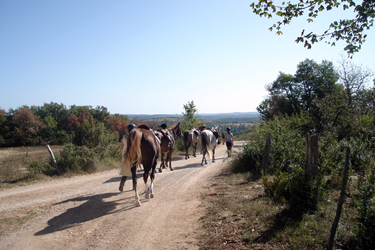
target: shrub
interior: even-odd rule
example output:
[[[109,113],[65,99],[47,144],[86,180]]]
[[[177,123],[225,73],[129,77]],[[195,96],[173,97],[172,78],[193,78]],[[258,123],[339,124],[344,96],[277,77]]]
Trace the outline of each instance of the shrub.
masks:
[[[368,173],[363,173],[358,179],[358,194],[353,200],[355,206],[358,210],[357,217],[357,222],[358,224],[355,228],[356,238],[361,249],[372,249],[375,244],[375,164],[372,164],[372,167],[368,169]]]
[[[54,168],[52,164],[52,159],[51,162],[46,162],[43,158],[39,158],[39,159],[31,161],[27,163],[28,167],[28,171],[32,174],[43,174],[51,176],[57,173],[55,168]]]

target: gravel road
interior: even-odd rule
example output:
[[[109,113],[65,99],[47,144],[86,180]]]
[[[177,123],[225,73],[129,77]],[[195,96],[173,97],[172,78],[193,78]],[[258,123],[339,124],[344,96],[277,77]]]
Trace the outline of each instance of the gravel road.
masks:
[[[205,207],[200,195],[210,182],[228,162],[226,156],[226,147],[219,144],[216,150],[216,162],[201,166],[202,155],[198,154],[196,158],[192,157],[187,160],[183,159],[171,162],[175,171],[166,170],[156,174],[154,187],[155,198],[148,200],[144,198],[144,186],[142,176],[143,171],[138,172],[138,185],[142,206],[135,207],[134,191],[132,191],[132,181],[128,178],[122,193],[118,191],[120,179],[117,169],[88,175],[49,181],[0,191],[0,219],[5,220],[21,220],[25,218],[31,218],[20,226],[6,229],[4,234],[0,236],[0,249],[55,249],[198,249],[200,227],[199,218],[205,214]],[[242,142],[235,142],[235,150],[240,150],[243,146]]]

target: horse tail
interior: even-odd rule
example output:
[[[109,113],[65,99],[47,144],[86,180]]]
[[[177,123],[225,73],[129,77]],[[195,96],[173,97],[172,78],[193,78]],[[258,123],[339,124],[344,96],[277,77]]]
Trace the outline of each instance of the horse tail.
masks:
[[[207,133],[202,133],[201,136],[201,148],[204,154],[204,152],[206,152],[209,159],[211,159],[210,152],[209,154],[209,149],[208,147],[210,143],[210,141],[208,137]]]
[[[135,164],[139,165],[140,164],[141,164],[142,155],[141,150],[141,145],[142,133],[139,129],[134,129],[130,132],[128,136],[127,143],[127,148],[126,152],[124,156],[124,164],[128,164],[132,166],[131,167]]]
[[[189,134],[188,130],[187,132],[186,130],[183,134],[184,145],[186,149],[187,146]]]

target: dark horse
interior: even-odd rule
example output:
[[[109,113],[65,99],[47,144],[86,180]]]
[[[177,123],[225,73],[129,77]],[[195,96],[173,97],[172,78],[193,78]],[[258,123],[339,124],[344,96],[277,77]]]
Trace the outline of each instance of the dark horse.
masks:
[[[162,132],[161,130],[157,131],[158,133],[162,134],[161,145],[160,144],[161,150],[161,163],[160,165],[159,172],[162,172],[162,168],[168,167],[168,160],[169,162],[169,167],[172,172],[174,170],[171,164],[174,142],[175,144],[175,138],[178,137],[182,138],[181,126],[180,128],[180,123],[175,123],[166,131]],[[167,154],[167,156],[164,163],[164,155]]]
[[[185,149],[186,150],[185,159],[189,159],[189,155],[188,150],[191,145],[193,149],[193,156],[196,157],[196,149],[198,141],[199,141],[200,133],[197,129],[193,128],[188,130],[187,130],[183,133],[183,137]]]
[[[138,127],[131,130],[132,131],[128,134],[127,143],[127,148],[123,160],[123,164],[127,166],[131,166],[131,170],[133,182],[133,188],[135,191],[136,207],[141,205],[138,194],[137,189],[137,182],[136,169],[139,164],[142,164],[144,169],[143,179],[146,187],[146,192],[145,197],[148,199],[154,197],[153,184],[155,176],[155,171],[157,163],[158,158],[160,153],[160,145],[153,132],[146,128],[142,128]],[[126,176],[123,176],[121,180],[119,190],[123,192],[123,187],[126,180]],[[151,184],[149,187],[147,183],[149,172],[151,171]]]

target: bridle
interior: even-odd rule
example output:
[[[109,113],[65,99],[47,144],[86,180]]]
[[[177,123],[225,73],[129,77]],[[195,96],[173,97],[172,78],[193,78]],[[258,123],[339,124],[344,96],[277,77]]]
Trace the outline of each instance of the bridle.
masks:
[[[172,129],[173,135],[174,137],[179,136],[177,137],[182,138],[182,134],[181,127],[178,125],[177,125],[173,128]]]

